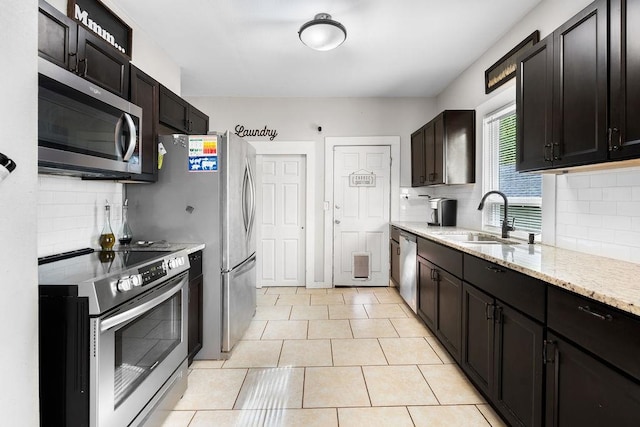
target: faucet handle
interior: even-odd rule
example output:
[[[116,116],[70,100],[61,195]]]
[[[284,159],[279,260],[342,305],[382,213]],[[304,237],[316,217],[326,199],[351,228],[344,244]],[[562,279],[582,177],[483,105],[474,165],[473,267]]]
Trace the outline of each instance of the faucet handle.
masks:
[[[509,231],[514,231],[515,229],[515,217],[512,217],[511,219],[511,223],[510,225],[508,219],[504,221],[503,222],[503,228],[504,228]]]

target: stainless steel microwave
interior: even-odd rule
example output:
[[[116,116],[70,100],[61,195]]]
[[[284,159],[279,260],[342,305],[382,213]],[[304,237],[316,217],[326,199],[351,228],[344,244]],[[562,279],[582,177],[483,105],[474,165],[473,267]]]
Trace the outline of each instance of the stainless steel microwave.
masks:
[[[142,150],[139,133],[142,117],[142,109],[122,98],[42,58],[38,58],[39,83],[38,100],[38,162],[40,173],[54,173],[77,176],[95,176],[124,178],[141,173]]]

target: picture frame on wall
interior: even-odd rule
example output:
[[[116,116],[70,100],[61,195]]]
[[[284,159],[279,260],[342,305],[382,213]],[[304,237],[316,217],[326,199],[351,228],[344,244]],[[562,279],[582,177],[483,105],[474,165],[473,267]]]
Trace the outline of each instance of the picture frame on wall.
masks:
[[[537,29],[485,71],[485,94],[488,94],[506,83],[516,75],[517,59],[519,54],[526,49],[535,44],[539,41],[539,31]]]
[[[132,29],[126,23],[99,0],[67,0],[67,16],[74,20],[106,41],[117,50],[131,59],[132,45]]]

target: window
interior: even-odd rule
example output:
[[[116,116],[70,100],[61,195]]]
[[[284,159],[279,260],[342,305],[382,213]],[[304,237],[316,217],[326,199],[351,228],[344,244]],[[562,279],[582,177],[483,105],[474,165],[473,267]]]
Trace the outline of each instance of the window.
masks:
[[[492,190],[498,190],[502,192],[508,197],[509,203],[508,215],[510,221],[515,217],[515,228],[520,231],[540,233],[542,222],[542,176],[534,174],[518,173],[515,168],[516,152],[516,123],[515,104],[511,104],[485,117],[484,124],[485,157],[484,166],[484,192]],[[504,215],[504,209],[502,197],[490,196],[485,204],[483,222],[485,227],[490,228],[495,227],[499,229]]]

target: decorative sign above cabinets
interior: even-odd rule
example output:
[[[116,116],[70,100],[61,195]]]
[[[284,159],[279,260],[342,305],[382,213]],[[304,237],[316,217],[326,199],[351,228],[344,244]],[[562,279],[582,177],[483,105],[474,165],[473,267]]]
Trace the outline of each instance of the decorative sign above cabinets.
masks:
[[[106,41],[116,49],[131,58],[132,32],[131,28],[108,8],[98,0],[68,0],[68,6],[67,15],[74,19],[88,29],[93,32]]]
[[[242,138],[245,137],[268,136],[270,141],[273,141],[278,134],[277,130],[273,129],[270,129],[265,125],[263,129],[247,129],[242,125],[236,125],[235,128],[235,132],[234,132],[237,136]]]
[[[536,30],[524,40],[511,50],[485,71],[485,93],[487,94],[491,92],[504,84],[516,75],[516,71],[518,56],[518,54],[526,48],[537,43],[539,40],[539,31]]]

